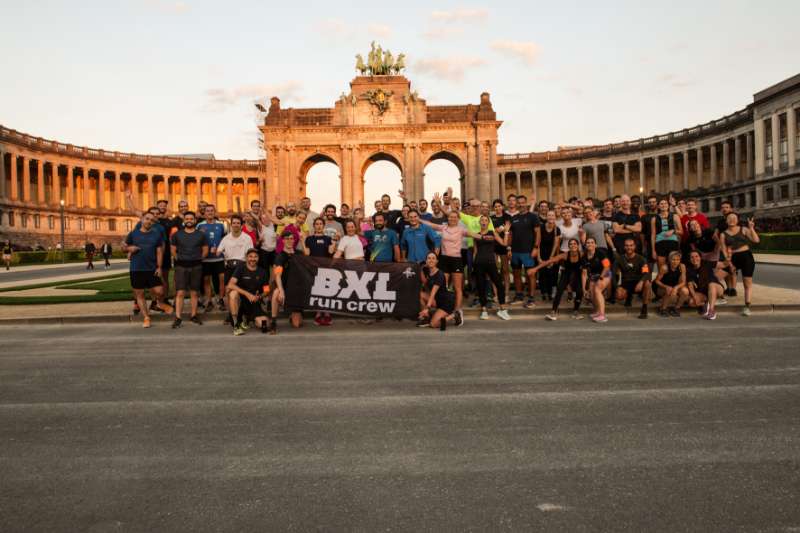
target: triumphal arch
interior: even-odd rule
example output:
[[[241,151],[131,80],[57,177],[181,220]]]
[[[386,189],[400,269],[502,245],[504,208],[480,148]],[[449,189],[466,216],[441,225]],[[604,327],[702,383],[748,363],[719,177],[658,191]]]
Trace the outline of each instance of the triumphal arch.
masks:
[[[430,106],[411,87],[410,81],[402,75],[404,58],[402,54],[395,58],[388,52],[373,45],[366,63],[359,54],[356,67],[360,74],[350,82],[350,91],[341,95],[331,108],[281,108],[279,97],[273,97],[261,129],[266,153],[267,195],[268,205],[274,205],[305,196],[307,171],[316,163],[326,161],[337,165],[340,172],[342,201],[354,205],[364,201],[364,178],[367,168],[376,161],[384,160],[392,162],[400,169],[404,191],[411,200],[428,196],[434,191],[423,191],[423,169],[431,160],[446,159],[454,163],[460,172],[462,197],[496,198],[499,194],[497,160],[498,121],[487,92],[482,93],[478,104]]]

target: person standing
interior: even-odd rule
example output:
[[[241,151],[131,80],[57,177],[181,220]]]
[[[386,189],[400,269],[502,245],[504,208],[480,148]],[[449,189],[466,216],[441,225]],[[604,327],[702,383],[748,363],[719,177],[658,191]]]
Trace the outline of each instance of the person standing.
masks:
[[[9,240],[6,240],[3,246],[2,253],[3,261],[5,265],[6,271],[10,270],[10,266],[12,259],[13,249],[11,245]]]
[[[523,306],[528,309],[535,307],[534,298],[536,286],[536,275],[533,269],[536,265],[538,259],[541,239],[541,222],[538,215],[530,212],[527,206],[527,198],[523,195],[517,195],[516,202],[518,212],[511,215],[510,240],[508,251],[514,278],[515,292],[514,302],[523,302],[522,278],[524,269],[528,285],[528,296]]]
[[[230,228],[231,232],[224,236],[217,249],[217,253],[223,257],[224,265],[224,276],[226,300],[229,296],[227,288],[230,280],[234,273],[245,261],[248,250],[253,249],[252,238],[242,231],[243,225],[243,218],[239,215],[233,215],[230,220]],[[228,315],[228,319],[232,319],[235,314],[232,310]]]
[[[85,248],[85,252],[87,263],[86,270],[94,270],[93,259],[96,252],[96,246],[91,241],[87,241]]]
[[[112,247],[110,243],[106,241],[101,247],[101,253],[103,257],[105,263],[104,267],[106,270],[110,268],[110,260],[112,253]]]
[[[214,305],[213,296],[216,291],[217,303],[220,310],[225,310],[224,296],[225,290],[225,282],[224,259],[217,249],[225,234],[224,224],[216,216],[215,205],[207,204],[202,215],[206,218],[198,224],[196,229],[205,235],[209,249],[208,256],[202,260],[202,269],[203,285],[205,296],[205,312],[213,311]]]
[[[198,325],[203,324],[198,316],[199,293],[202,289],[203,281],[203,272],[202,261],[209,253],[208,240],[205,233],[200,231],[195,227],[196,219],[194,212],[187,212],[184,216],[184,227],[171,236],[172,255],[175,259],[175,274],[174,279],[176,291],[175,310],[175,318],[172,327],[179,328],[182,324],[182,309],[186,292],[190,292],[191,310],[190,321]]]
[[[742,316],[751,316],[750,308],[752,291],[753,276],[755,268],[755,260],[750,248],[750,244],[758,244],[761,240],[755,229],[755,223],[753,218],[748,219],[747,227],[742,227],[739,222],[739,216],[732,212],[726,216],[727,229],[720,234],[720,242],[723,254],[727,261],[737,270],[741,272],[744,289],[745,304],[742,312]]]
[[[151,320],[145,298],[145,290],[149,290],[154,301],[158,302],[159,308],[166,313],[171,313],[172,309],[169,305],[162,303],[163,289],[161,281],[164,246],[163,236],[160,230],[154,230],[155,217],[151,212],[145,212],[141,218],[141,225],[137,227],[127,235],[122,245],[123,251],[129,254],[130,260],[130,282],[138,308],[143,316],[143,328],[151,328]]]
[[[374,229],[364,232],[364,236],[368,242],[370,253],[369,260],[372,262],[399,262],[400,258],[399,237],[395,231],[385,227],[385,216],[381,213],[377,213],[374,218]]]

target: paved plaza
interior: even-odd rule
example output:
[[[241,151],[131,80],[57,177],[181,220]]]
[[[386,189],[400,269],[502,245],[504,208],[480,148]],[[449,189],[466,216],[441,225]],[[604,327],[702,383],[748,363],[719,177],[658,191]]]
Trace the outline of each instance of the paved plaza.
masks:
[[[800,337],[797,313],[757,313],[751,319],[723,315],[714,324],[691,317],[643,321],[621,318],[598,328],[568,320],[550,323],[530,318],[505,323],[472,321],[443,333],[391,322],[364,328],[342,322],[335,328],[308,328],[271,337],[253,331],[234,339],[227,329],[203,326],[145,331],[131,324],[0,327],[4,346],[0,360],[0,473],[0,531],[96,531],[441,530],[794,531],[800,528]]]

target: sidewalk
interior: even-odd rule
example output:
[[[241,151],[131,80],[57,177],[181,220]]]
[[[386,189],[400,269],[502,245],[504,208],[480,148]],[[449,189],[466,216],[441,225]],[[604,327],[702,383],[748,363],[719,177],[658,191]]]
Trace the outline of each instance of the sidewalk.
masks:
[[[65,324],[69,323],[140,322],[141,316],[134,317],[131,313],[132,301],[118,302],[75,303],[42,305],[0,305],[0,326],[18,324],[41,323]],[[754,297],[751,307],[754,312],[800,311],[800,290],[782,289],[754,284]],[[511,307],[512,317],[516,318],[537,316],[542,317],[551,309],[549,305],[537,300],[537,308],[533,310],[526,310],[517,305]],[[729,299],[729,304],[718,306],[717,311],[724,314],[740,312],[743,306],[743,288],[740,281],[738,286],[739,296]],[[617,316],[625,315],[634,316],[640,311],[637,304],[628,309],[618,305],[609,306],[607,310],[608,315]],[[224,317],[219,311],[204,315],[204,320],[215,325],[220,325]],[[465,315],[473,320],[477,318],[480,308],[465,308]],[[172,318],[160,313],[152,313],[154,320],[165,321]],[[571,304],[562,300],[561,311],[568,314],[571,309]],[[183,314],[188,315],[188,303]],[[582,308],[582,312],[588,314],[588,308]],[[693,316],[689,310],[683,316]],[[656,306],[651,304],[651,311],[655,310]],[[658,317],[653,312],[653,319]],[[343,316],[342,320],[350,319]]]
[[[779,265],[794,266],[800,266],[800,255],[767,254],[755,253],[753,254],[757,263],[775,264]]]

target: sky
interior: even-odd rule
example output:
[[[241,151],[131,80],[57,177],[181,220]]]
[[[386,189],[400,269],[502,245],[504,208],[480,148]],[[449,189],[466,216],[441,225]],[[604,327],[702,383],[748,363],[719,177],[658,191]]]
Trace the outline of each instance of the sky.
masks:
[[[796,21],[800,18],[798,1],[576,1],[463,3],[407,0],[401,3],[369,2],[304,2],[165,0],[69,1],[39,0],[24,2],[3,1],[0,43],[4,70],[0,87],[0,124],[30,134],[79,145],[138,153],[214,153],[217,158],[260,158],[253,101],[278,95],[283,107],[330,107],[353,78],[356,52],[366,56],[371,39],[407,59],[406,77],[429,105],[478,103],[482,91],[489,92],[501,126],[499,152],[508,153],[549,150],[562,145],[604,144],[669,132],[712,120],[746,107],[755,92],[800,72]],[[314,168],[310,186],[326,197],[334,194],[329,185],[337,169]],[[400,181],[389,163],[375,166],[367,180],[383,180],[387,189]],[[455,168],[439,165],[427,172],[438,188],[454,180]]]

